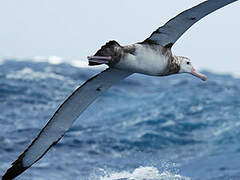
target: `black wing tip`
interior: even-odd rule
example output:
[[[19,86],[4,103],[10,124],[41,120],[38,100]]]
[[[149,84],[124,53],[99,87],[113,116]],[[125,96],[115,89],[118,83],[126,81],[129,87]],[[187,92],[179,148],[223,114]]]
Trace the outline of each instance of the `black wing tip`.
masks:
[[[11,180],[18,176],[19,175],[23,172],[28,168],[30,167],[23,167],[22,162],[23,161],[17,161],[12,164],[12,165],[2,177],[2,180]]]

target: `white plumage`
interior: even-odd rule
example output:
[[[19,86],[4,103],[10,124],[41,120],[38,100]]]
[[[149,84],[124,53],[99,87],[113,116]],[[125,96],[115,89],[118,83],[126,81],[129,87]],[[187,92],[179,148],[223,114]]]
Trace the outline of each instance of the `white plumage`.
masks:
[[[168,61],[169,57],[165,55],[164,56],[161,52],[163,48],[162,46],[159,46],[159,50],[157,51],[146,45],[139,44],[135,44],[135,53],[133,54],[129,53],[124,56],[114,67],[123,70],[125,70],[133,72],[141,73],[143,74],[156,76],[161,74],[164,73],[164,72],[168,65]]]

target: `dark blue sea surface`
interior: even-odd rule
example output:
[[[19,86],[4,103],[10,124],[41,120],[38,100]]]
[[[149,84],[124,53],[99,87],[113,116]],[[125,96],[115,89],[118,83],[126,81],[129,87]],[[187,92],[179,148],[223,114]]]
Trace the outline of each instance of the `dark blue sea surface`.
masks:
[[[204,71],[208,76],[208,81],[204,82],[190,75],[175,75],[167,77],[153,77],[136,74],[131,76],[112,88],[92,104],[79,118],[59,143],[52,148],[44,157],[16,179],[21,180],[135,180],[240,180],[240,80],[230,75],[219,75]],[[63,101],[70,95],[72,91],[93,75],[101,71],[101,69],[87,68],[78,68],[66,63],[54,65],[46,62],[17,61],[13,59],[2,61],[0,68],[0,175],[4,173],[13,161],[18,157],[37,135]]]

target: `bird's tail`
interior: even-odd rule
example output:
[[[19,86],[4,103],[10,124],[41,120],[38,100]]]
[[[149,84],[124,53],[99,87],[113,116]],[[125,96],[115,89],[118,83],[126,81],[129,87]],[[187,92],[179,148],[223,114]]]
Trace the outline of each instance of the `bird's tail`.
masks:
[[[110,65],[114,64],[120,60],[122,52],[122,48],[119,43],[113,40],[108,42],[98,50],[94,56],[88,56],[88,61],[90,66],[105,64]]]

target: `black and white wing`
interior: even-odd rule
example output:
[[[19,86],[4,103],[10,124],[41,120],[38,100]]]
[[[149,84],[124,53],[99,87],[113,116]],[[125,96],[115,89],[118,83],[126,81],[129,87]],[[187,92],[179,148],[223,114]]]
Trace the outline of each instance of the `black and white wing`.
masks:
[[[7,171],[1,180],[9,180],[14,178],[31,166],[37,161],[54,145],[61,139],[66,131],[71,127],[74,122],[85,109],[98,97],[104,92],[109,89],[112,85],[132,74],[131,72],[127,72],[111,68],[109,68],[104,71],[100,73],[92,78],[88,80],[81,86],[72,93],[58,109],[39,134],[33,141],[29,147],[23,152]]]
[[[151,34],[151,36],[144,41],[142,42],[145,43],[154,44],[158,44],[164,46],[170,47],[180,38],[182,34],[186,31],[195,23],[207,15],[213,12],[218,9],[223,7],[233,2],[238,1],[236,0],[210,0],[200,3],[200,4],[189,9],[184,11],[176,16],[170,20],[164,25],[159,28]]]

